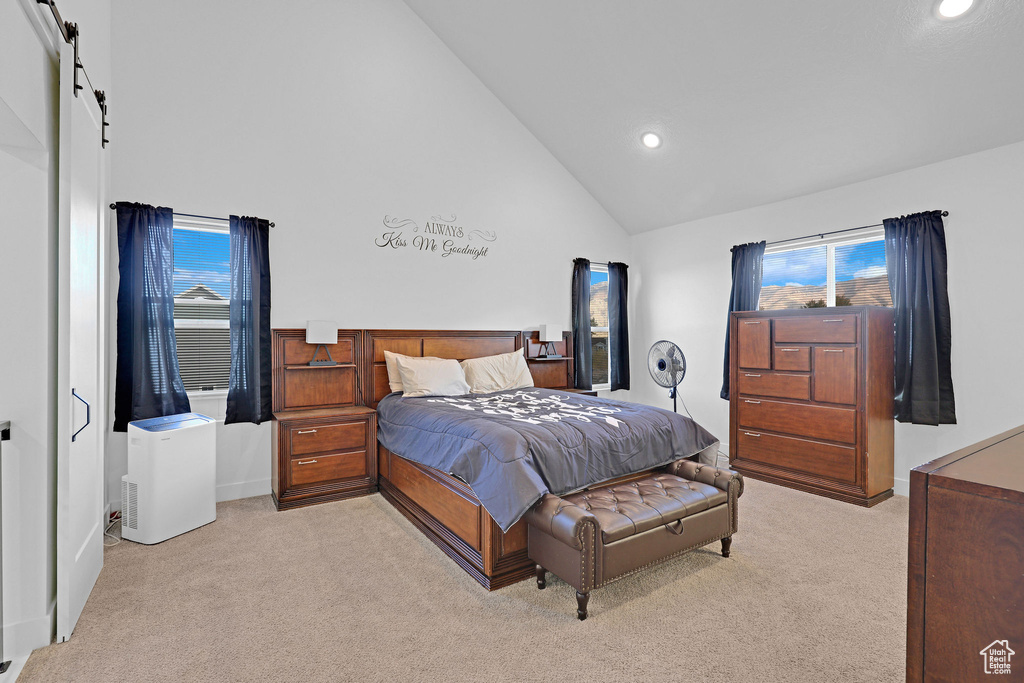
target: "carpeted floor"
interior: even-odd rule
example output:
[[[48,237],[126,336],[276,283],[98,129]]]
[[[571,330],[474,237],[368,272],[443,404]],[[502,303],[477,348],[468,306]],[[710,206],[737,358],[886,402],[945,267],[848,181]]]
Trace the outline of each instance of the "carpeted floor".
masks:
[[[540,592],[532,580],[491,593],[481,588],[378,495],[280,513],[275,512],[269,496],[220,504],[216,523],[153,547],[124,542],[107,550],[104,569],[70,642],[35,651],[18,681],[511,681],[596,680],[657,681],[900,681],[904,679],[906,564],[908,501],[900,496],[869,510],[748,479],[731,559],[721,558],[716,544],[594,592],[587,622],[576,621],[574,590],[555,578]]]

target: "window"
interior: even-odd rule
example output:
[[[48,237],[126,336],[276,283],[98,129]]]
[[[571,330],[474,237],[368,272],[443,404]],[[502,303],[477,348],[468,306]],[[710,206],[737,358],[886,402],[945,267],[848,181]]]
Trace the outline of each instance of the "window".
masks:
[[[610,389],[609,317],[608,298],[608,277],[607,266],[603,265],[591,264],[591,280],[590,299],[592,359],[592,381],[594,389]]]
[[[229,317],[230,275],[229,261],[230,241],[227,226],[219,222],[184,221],[176,217],[174,224],[174,316],[176,343],[180,372],[186,392],[227,390],[230,370],[230,340]]]
[[[787,243],[766,249],[763,261],[763,273],[759,309],[766,310],[861,305],[893,306],[887,277],[883,232],[877,228],[827,241],[813,238],[812,245]]]

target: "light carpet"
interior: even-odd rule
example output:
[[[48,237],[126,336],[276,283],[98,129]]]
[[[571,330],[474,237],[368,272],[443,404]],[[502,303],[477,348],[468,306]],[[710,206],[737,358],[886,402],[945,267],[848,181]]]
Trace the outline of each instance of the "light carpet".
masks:
[[[152,547],[123,542],[106,550],[104,569],[70,641],[38,650],[29,659],[18,681],[594,681],[900,681],[904,679],[908,500],[900,496],[867,509],[748,479],[730,559],[720,557],[717,543],[593,592],[587,621],[576,620],[574,589],[552,577],[542,592],[532,579],[494,592],[485,591],[378,495],[277,513],[269,496],[219,504],[216,523]]]

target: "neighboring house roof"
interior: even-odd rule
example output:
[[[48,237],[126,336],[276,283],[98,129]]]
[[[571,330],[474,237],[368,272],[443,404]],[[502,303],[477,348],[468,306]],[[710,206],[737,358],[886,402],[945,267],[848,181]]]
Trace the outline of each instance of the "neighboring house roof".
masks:
[[[201,299],[226,300],[226,297],[222,296],[206,285],[200,283],[175,296],[178,299]]]

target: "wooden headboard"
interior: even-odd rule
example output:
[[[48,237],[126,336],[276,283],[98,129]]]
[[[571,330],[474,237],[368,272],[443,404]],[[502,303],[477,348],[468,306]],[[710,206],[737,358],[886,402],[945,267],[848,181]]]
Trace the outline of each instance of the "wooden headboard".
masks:
[[[309,366],[317,346],[305,343],[305,328],[292,329],[273,329],[272,336],[273,411],[331,408],[358,405],[360,399],[356,378],[356,370],[362,362],[362,330],[338,330],[338,343],[326,346],[337,366]]]
[[[375,408],[380,400],[390,392],[384,354],[385,350],[409,356],[430,356],[449,359],[462,360],[510,352],[522,347],[522,333],[518,331],[464,331],[442,330],[365,330],[363,335],[364,349],[363,394],[366,405]]]
[[[321,367],[308,366],[316,345],[305,344],[305,329],[273,329],[274,411],[364,404],[375,409],[379,400],[390,392],[384,355],[385,350],[411,356],[429,356],[461,360],[511,352],[527,345],[527,361],[536,386],[557,389],[573,387],[572,336],[565,332],[563,343],[555,343],[555,351],[564,357],[557,359],[538,360],[534,357],[542,350],[535,331],[397,330],[339,330],[339,344],[328,346],[337,366]]]

